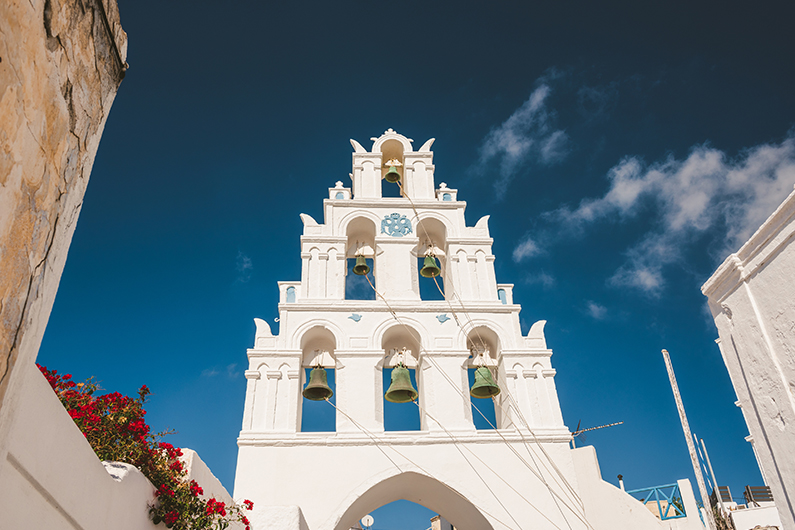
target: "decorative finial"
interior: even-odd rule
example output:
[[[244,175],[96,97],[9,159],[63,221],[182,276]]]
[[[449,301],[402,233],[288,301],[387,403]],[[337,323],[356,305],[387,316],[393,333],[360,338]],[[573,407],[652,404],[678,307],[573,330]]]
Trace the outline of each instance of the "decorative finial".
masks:
[[[441,190],[449,189],[447,187],[447,185],[445,182],[441,182],[439,188]]]
[[[337,181],[335,184],[335,189],[341,189],[343,188],[343,184],[342,181]]]
[[[402,166],[402,163],[396,158],[394,159],[388,160],[384,165],[384,166],[391,167]]]

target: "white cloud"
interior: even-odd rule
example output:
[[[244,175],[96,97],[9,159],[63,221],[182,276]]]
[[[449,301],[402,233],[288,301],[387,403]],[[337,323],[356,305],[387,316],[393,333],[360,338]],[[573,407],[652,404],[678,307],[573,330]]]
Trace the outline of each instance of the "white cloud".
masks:
[[[588,300],[586,304],[586,309],[588,314],[593,318],[597,320],[603,320],[607,315],[607,308],[593,301]]]
[[[534,274],[529,274],[524,277],[524,283],[529,284],[541,284],[543,287],[548,289],[556,285],[556,279],[548,273],[542,271]]]
[[[237,273],[236,282],[241,283],[245,283],[250,280],[252,269],[253,271],[253,263],[251,259],[241,251],[239,251],[236,258],[236,264],[235,268]]]
[[[537,242],[528,236],[525,236],[519,244],[515,248],[513,252],[513,260],[518,263],[526,259],[542,253],[542,250],[537,243]]]
[[[748,149],[732,160],[724,152],[706,145],[695,146],[684,160],[671,157],[648,165],[636,157],[626,157],[608,172],[610,187],[602,197],[584,199],[575,210],[565,207],[546,214],[546,218],[568,228],[581,228],[587,224],[608,218],[627,220],[641,212],[650,212],[658,219],[654,226],[638,243],[627,250],[627,261],[610,280],[610,284],[637,288],[654,296],[664,287],[663,266],[681,259],[683,246],[708,230],[717,229],[722,240],[721,257],[738,248],[759,226],[791,191],[795,180],[795,137],[791,135],[779,144],[765,144]]]
[[[479,166],[482,172],[489,164],[499,164],[499,176],[493,185],[498,198],[502,198],[506,192],[509,185],[522,165],[534,160],[545,165],[554,164],[564,159],[567,153],[568,138],[565,131],[552,129],[553,112],[547,108],[546,101],[551,91],[550,86],[543,82],[518,109],[504,122],[486,135],[480,148]]]

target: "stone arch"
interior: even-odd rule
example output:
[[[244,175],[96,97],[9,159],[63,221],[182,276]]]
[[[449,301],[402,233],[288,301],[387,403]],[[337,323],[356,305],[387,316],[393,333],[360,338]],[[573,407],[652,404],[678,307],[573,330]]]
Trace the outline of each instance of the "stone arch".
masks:
[[[357,487],[343,504],[337,514],[332,518],[334,530],[347,530],[355,525],[360,517],[372,510],[396,500],[406,500],[420,504],[440,514],[453,524],[457,530],[493,530],[493,526],[477,507],[461,493],[445,483],[418,470],[406,471],[395,470],[373,478]]]

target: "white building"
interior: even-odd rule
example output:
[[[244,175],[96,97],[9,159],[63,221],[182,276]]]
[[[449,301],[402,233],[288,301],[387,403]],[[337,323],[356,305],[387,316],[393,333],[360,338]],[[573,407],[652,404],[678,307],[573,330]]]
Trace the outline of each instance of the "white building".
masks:
[[[718,344],[738,398],[737,405],[741,408],[750,433],[747,439],[751,442],[766,484],[770,487],[785,530],[795,530],[795,262],[795,247],[792,243],[795,232],[795,192],[793,192],[738,251],[727,258],[703,286],[701,291],[709,298],[709,306],[719,333]]]
[[[465,226],[464,203],[444,182],[435,187],[432,139],[415,151],[411,140],[389,129],[367,150],[354,140],[352,189],[337,183],[324,202],[323,224],[303,213],[301,281],[280,282],[279,335],[274,337],[268,324],[258,318],[254,348],[248,350],[247,389],[234,496],[255,501],[254,528],[347,530],[369,511],[401,498],[432,508],[460,530],[511,528],[630,529],[701,528],[689,482],[680,480],[683,500],[694,516],[661,523],[642,504],[601,479],[593,448],[570,449],[571,435],[562,418],[543,321],[536,322],[525,337],[520,334],[519,306],[513,302],[512,285],[496,283],[487,215],[472,226]],[[414,372],[420,399],[400,405],[417,411],[420,430],[395,432],[385,429],[384,372],[402,361]],[[335,418],[335,432],[301,432],[303,397],[307,369],[318,366],[334,372],[336,405],[322,403]],[[473,418],[468,371],[483,363],[491,369],[502,391],[494,400],[497,430],[477,430]],[[369,260],[371,285],[363,284],[373,300],[346,299],[346,285],[357,278],[346,271],[358,254]],[[441,300],[421,300],[421,282],[435,290],[434,279],[420,276],[420,260],[430,253],[439,259]],[[381,180],[390,163],[399,172],[399,184]],[[389,186],[402,190],[402,196],[381,196]]]

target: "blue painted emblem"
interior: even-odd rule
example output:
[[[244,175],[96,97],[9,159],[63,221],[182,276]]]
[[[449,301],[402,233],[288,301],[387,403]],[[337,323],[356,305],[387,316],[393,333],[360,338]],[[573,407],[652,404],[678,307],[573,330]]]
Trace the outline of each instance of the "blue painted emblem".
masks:
[[[361,320],[362,316],[362,315],[353,313],[355,314],[350,315],[348,318],[353,320],[353,321],[358,323]]]
[[[381,232],[393,237],[402,237],[412,233],[411,221],[404,215],[397,213],[393,213],[385,216],[381,223]]]
[[[436,315],[437,320],[442,324],[451,319],[446,314]]]

